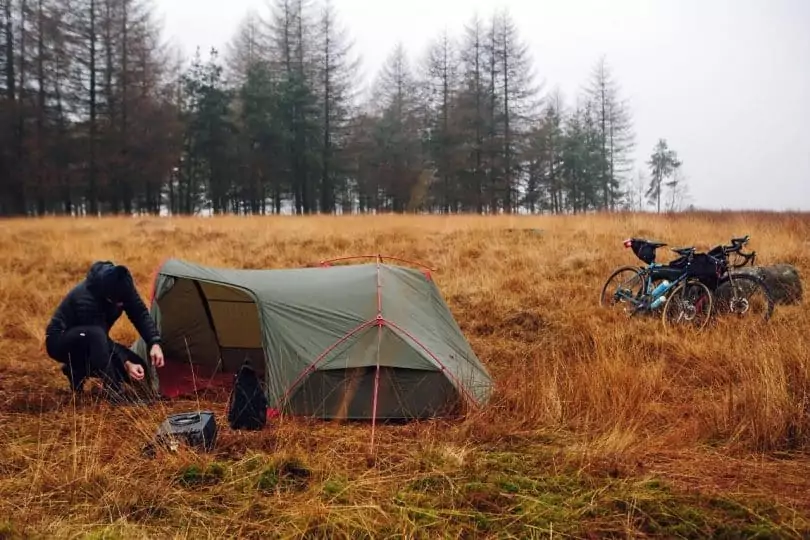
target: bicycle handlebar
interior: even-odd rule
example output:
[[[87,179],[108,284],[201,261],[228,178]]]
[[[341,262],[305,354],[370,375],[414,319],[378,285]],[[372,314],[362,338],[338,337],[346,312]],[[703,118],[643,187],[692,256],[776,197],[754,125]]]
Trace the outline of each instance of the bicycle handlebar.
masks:
[[[743,247],[748,244],[750,237],[749,235],[745,235],[744,237],[731,239],[731,245],[723,245],[721,246],[724,256],[735,253],[743,258],[743,263],[733,263],[728,266],[735,268],[739,268],[744,266],[750,262],[753,265],[757,255],[757,251],[752,251],[747,253],[742,251]]]
[[[731,239],[731,245],[722,245],[723,252],[727,254],[734,253],[740,253],[743,247],[748,243],[749,239],[749,235],[745,235],[744,237]]]

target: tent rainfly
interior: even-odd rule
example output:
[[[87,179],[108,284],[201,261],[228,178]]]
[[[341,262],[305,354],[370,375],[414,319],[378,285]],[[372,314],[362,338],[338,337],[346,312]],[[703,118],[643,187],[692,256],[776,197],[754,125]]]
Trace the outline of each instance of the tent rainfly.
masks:
[[[161,332],[166,365],[157,371],[149,364],[149,376],[153,391],[170,398],[183,392],[183,381],[192,381],[186,391],[200,390],[215,381],[229,390],[235,371],[248,358],[263,382],[270,406],[282,413],[323,418],[364,419],[406,419],[461,415],[467,406],[479,406],[487,402],[493,389],[490,375],[470,347],[429,273],[412,268],[385,264],[380,257],[376,262],[307,268],[250,270],[214,268],[172,258],[156,270],[150,310]],[[149,357],[144,342],[139,338],[131,348],[144,358]]]

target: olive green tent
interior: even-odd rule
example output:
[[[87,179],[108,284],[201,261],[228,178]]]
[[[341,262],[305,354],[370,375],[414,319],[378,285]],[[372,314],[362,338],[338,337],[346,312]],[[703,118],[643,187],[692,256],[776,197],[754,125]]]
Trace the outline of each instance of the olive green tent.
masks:
[[[464,414],[465,406],[485,404],[492,391],[492,380],[463,335],[429,273],[408,267],[383,264],[382,258],[374,263],[287,269],[222,269],[174,259],[166,261],[156,273],[150,310],[162,334],[166,367],[156,370],[150,366],[149,373],[153,389],[166,397],[201,388],[217,380],[229,390],[235,371],[248,358],[264,383],[270,406],[280,412],[324,418],[368,419],[404,419]],[[137,340],[132,349],[146,359],[148,355],[143,340]]]

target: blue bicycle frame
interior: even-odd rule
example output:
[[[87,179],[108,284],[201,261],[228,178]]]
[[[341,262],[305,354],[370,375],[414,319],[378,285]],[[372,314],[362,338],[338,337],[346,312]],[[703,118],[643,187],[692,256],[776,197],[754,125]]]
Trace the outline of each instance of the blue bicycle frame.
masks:
[[[672,289],[690,277],[686,269],[673,269],[679,272],[677,277],[664,286],[652,287],[655,268],[656,269],[668,266],[660,263],[652,263],[640,269],[639,273],[644,280],[642,288],[638,296],[626,294],[621,289],[617,291],[616,296],[624,299],[634,306],[633,314],[640,311],[650,311],[655,309],[661,305],[665,299],[665,295]]]

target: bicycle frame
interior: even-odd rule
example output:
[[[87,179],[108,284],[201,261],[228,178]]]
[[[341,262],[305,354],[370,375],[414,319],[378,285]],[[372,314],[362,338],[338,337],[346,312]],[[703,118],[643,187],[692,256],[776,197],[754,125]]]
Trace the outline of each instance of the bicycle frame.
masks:
[[[641,267],[641,273],[644,279],[640,296],[636,297],[624,294],[620,291],[616,293],[617,298],[621,298],[627,301],[634,306],[633,313],[650,310],[657,300],[666,295],[670,290],[691,277],[685,269],[673,280],[666,286],[656,294],[652,295],[654,288],[652,287],[653,279],[653,269],[666,266],[660,263],[651,263],[644,267]]]

